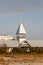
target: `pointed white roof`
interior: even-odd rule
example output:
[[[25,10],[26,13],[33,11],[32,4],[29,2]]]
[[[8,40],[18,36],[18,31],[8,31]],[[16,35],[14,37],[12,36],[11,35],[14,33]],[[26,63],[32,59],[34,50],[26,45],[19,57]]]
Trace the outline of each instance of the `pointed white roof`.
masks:
[[[26,32],[22,23],[19,25],[16,35],[17,34],[21,33],[20,34],[22,33],[26,34]]]

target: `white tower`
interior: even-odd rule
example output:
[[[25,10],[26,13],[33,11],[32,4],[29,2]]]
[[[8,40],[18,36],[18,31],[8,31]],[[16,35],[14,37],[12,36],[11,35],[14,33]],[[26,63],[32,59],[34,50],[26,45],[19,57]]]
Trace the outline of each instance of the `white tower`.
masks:
[[[17,39],[19,42],[20,43],[25,40],[26,40],[26,32],[22,23],[21,23],[18,28],[16,35],[17,35]]]

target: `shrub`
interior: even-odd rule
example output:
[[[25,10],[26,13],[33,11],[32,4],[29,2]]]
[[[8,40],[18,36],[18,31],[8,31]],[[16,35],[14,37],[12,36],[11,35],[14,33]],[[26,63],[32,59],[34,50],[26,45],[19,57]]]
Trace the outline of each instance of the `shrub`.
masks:
[[[15,48],[17,47],[13,48],[12,52],[15,53],[25,54],[27,52],[21,48]]]

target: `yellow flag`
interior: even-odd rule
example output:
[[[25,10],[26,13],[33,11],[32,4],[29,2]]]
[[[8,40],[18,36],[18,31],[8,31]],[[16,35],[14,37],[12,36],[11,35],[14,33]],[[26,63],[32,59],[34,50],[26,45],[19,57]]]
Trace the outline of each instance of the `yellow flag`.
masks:
[[[20,13],[24,13],[26,11],[22,10],[19,10]]]

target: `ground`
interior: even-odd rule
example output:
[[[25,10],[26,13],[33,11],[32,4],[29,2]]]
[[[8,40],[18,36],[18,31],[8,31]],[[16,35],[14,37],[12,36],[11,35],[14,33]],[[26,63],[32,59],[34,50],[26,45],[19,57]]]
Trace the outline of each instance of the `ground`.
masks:
[[[8,54],[4,54],[2,55],[1,53],[0,58],[0,65],[43,65],[43,54],[16,54],[10,55],[12,54],[6,55]]]

